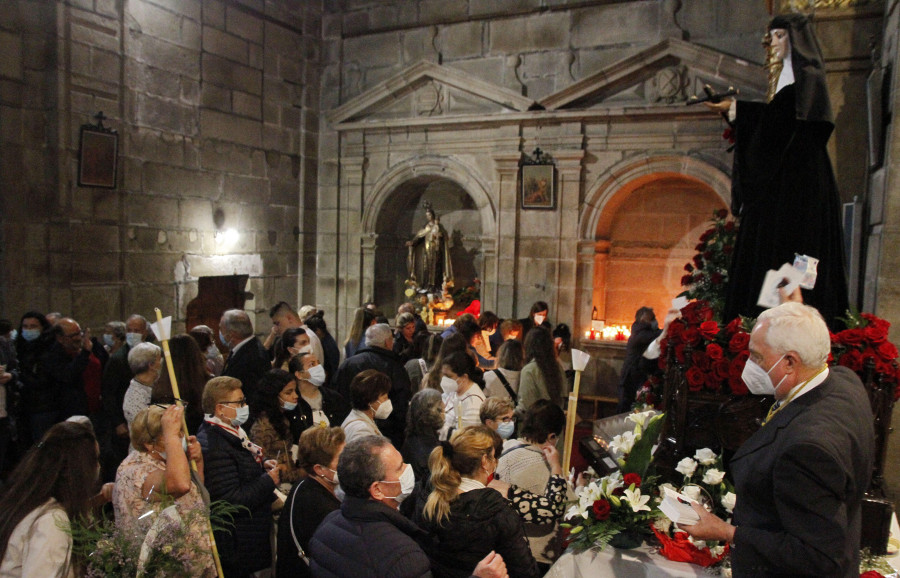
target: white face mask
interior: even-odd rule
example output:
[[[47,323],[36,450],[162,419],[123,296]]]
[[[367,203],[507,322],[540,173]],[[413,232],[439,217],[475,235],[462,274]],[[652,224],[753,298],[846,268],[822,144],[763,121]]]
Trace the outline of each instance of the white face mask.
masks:
[[[772,366],[768,372],[752,360],[748,359],[741,376],[751,393],[755,395],[774,395],[776,390],[788,375],[783,376],[777,385],[773,386],[770,376],[771,371],[786,357],[783,354],[776,363]]]
[[[339,485],[339,479],[338,472],[332,469],[325,466],[319,466],[333,473],[332,479],[328,479],[327,477],[320,475],[318,476],[327,482],[335,486]]]
[[[321,387],[324,383],[326,378],[326,373],[324,369],[321,365],[316,365],[318,366],[313,366],[308,369],[309,377],[308,381],[317,387]]]
[[[187,439],[181,436],[181,443],[183,452],[187,453],[188,447]],[[158,455],[165,461],[167,460],[167,452],[163,451],[157,451]]]
[[[515,424],[512,420],[508,422],[501,422],[498,426],[497,433],[503,439],[509,439],[513,434],[515,430]]]
[[[457,381],[453,379],[446,376],[442,376],[440,384],[441,388],[445,394],[450,394],[458,392],[458,385]]]
[[[382,483],[399,483],[401,488],[400,493],[396,496],[392,497],[398,504],[402,503],[405,499],[411,495],[415,485],[415,475],[410,464],[406,464],[406,466],[398,481],[382,481]]]
[[[536,326],[540,325],[545,321],[546,317],[545,315],[538,314],[534,316],[534,322]]]
[[[392,412],[392,401],[389,399],[384,402],[380,404],[374,414],[375,419],[379,419],[383,420],[388,418]],[[371,403],[370,406],[371,409]]]
[[[143,341],[143,336],[141,333],[128,332],[126,335],[126,342],[130,347],[134,347],[139,344]]]

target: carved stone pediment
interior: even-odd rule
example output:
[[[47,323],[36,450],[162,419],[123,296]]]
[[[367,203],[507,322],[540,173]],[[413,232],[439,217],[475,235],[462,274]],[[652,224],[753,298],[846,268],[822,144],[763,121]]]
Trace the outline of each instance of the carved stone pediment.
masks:
[[[690,95],[702,94],[702,87],[707,83],[720,93],[733,85],[744,97],[759,98],[765,95],[766,75],[763,67],[696,44],[676,39],[667,39],[636,54],[614,63],[558,92],[543,99],[539,104],[548,110],[574,110],[625,105],[671,104],[685,101]]]
[[[450,68],[425,61],[421,61],[396,75],[380,83],[329,112],[326,116],[331,123],[359,122],[407,118],[436,117],[448,115],[495,114],[506,112],[524,112],[535,102],[515,92],[472,77]]]

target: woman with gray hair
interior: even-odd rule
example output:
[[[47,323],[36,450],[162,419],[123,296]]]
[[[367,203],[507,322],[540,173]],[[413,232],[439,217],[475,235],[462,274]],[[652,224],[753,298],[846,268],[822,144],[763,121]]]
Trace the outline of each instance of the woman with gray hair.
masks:
[[[120,321],[111,321],[106,324],[102,338],[104,347],[109,355],[114,354],[121,346],[125,344],[126,336],[126,326],[124,322]]]
[[[398,357],[401,363],[405,363],[414,357],[414,351],[413,338],[416,330],[415,319],[412,313],[406,312],[399,314],[396,318],[393,351]]]
[[[160,376],[162,364],[160,347],[152,343],[142,342],[131,348],[128,354],[128,364],[134,376],[130,383],[123,400],[123,412],[130,432],[132,423],[136,415],[151,404],[153,388]]]
[[[444,406],[441,393],[432,389],[426,389],[416,393],[412,398],[407,416],[406,438],[401,450],[404,460],[412,466],[417,479],[422,480],[428,477],[430,473],[428,462],[431,451],[439,444],[438,433],[444,422]]]

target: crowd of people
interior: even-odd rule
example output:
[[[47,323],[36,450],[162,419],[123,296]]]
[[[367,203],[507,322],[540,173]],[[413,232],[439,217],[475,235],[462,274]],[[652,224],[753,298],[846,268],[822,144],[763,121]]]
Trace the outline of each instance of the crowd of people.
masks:
[[[223,312],[217,338],[208,326],[169,338],[170,362],[140,315],[108,324],[98,340],[71,318],[31,311],[0,337],[0,459],[4,473],[0,499],[0,576],[77,576],[85,570],[84,553],[74,554],[71,524],[98,518],[103,507],[111,511],[116,527],[151,548],[162,547],[183,561],[186,576],[257,576],[358,576],[539,577],[546,573],[563,548],[559,530],[565,506],[576,490],[562,472],[559,447],[566,420],[562,405],[569,388],[567,327],[547,328],[547,305],[538,302],[528,319],[502,321],[489,314],[463,314],[441,336],[419,327],[415,312],[400,310],[393,329],[377,311],[359,310],[342,354],[319,311],[279,303],[270,310],[274,328],[264,344],[257,338],[249,315],[240,309]],[[827,326],[816,310],[799,302],[799,291],[761,315],[750,337],[750,357],[742,377],[753,393],[778,399],[766,423],[730,460],[739,497],[731,520],[722,520],[695,506],[701,522],[681,528],[698,538],[732,542],[735,575],[768,575],[773,568],[824,576],[851,576],[859,564],[860,499],[868,486],[874,454],[872,416],[863,387],[853,372],[824,364],[831,346]],[[641,308],[623,374],[622,389],[631,389],[643,358],[659,355],[659,343],[677,312],[671,311],[659,330],[652,311]],[[213,523],[208,513],[215,502],[232,507],[228,523]],[[179,540],[162,543],[166,528],[177,528]]]
[[[218,562],[227,577],[259,575],[271,569],[277,576],[541,576],[555,557],[547,543],[557,530],[567,492],[555,445],[564,425],[562,405],[568,386],[566,358],[569,330],[563,325],[551,332],[546,303],[537,302],[526,320],[502,320],[491,312],[461,314],[443,333],[431,332],[409,304],[401,306],[392,324],[370,304],[359,308],[342,348],[334,338],[320,310],[280,302],[271,308],[272,331],[257,339],[250,315],[241,309],[223,312],[216,332],[203,324],[168,339],[169,358],[141,314],[107,323],[99,338],[67,316],[28,311],[16,326],[0,320],[0,503],[0,576],[77,575],[87,562],[73,553],[73,539],[65,524],[109,511],[117,527],[151,546],[161,523],[181,525],[182,542],[171,546],[186,562],[190,576],[216,576]],[[228,524],[212,524],[208,517],[191,515],[220,501],[236,507]],[[546,475],[514,468],[501,475],[499,465],[536,457]]]

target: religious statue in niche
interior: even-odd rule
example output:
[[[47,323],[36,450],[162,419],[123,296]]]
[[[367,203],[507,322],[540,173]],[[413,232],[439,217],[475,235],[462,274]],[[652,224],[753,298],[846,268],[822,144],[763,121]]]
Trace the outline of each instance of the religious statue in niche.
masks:
[[[733,122],[735,143],[732,194],[732,212],[741,219],[728,278],[724,319],[734,319],[738,314],[755,317],[762,311],[756,302],[768,269],[778,270],[783,263],[793,263],[796,255],[807,255],[818,259],[818,277],[812,290],[804,291],[804,300],[818,309],[832,329],[848,307],[847,284],[844,269],[840,200],[826,146],[834,127],[825,78],[824,62],[810,19],[800,14],[789,14],[773,18],[764,42],[768,50],[769,90],[767,103],[739,101],[728,98],[705,104]]]
[[[427,222],[406,245],[408,249],[408,268],[409,280],[415,283],[419,293],[439,293],[445,290],[445,286],[453,286],[453,274],[449,244],[450,238],[445,228],[440,224],[440,220],[430,203],[426,201],[423,205],[425,209]]]

